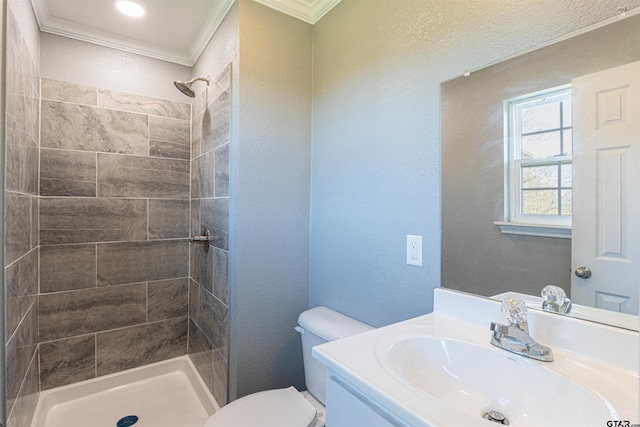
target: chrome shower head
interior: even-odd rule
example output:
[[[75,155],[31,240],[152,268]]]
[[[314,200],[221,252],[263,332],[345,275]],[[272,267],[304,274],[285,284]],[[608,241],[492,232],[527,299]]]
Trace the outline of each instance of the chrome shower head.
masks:
[[[186,82],[180,81],[174,81],[174,85],[184,94],[188,96],[193,98],[195,97],[195,93],[192,87],[193,83],[197,81],[205,81],[209,86],[210,80],[209,76],[205,77],[207,78],[201,77],[197,77],[190,80]]]

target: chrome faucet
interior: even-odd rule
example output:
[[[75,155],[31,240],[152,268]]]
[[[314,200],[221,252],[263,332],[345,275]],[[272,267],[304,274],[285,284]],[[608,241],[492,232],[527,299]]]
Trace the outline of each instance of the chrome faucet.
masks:
[[[542,306],[543,310],[557,313],[566,314],[570,312],[572,307],[571,300],[566,295],[563,289],[557,286],[551,285],[546,285],[541,292],[541,297],[543,298],[543,302]]]
[[[525,303],[521,300],[517,298],[507,298],[502,303],[501,310],[508,320],[509,325],[505,325],[491,322],[490,329],[493,333],[490,340],[491,344],[505,350],[527,357],[542,361],[553,362],[553,355],[551,349],[536,342],[529,334],[527,320],[527,309]]]

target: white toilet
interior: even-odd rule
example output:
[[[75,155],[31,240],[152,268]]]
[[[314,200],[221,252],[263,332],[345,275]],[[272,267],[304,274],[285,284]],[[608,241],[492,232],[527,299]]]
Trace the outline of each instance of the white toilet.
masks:
[[[327,308],[320,306],[301,313],[298,319],[299,326],[295,328],[301,335],[302,340],[305,381],[308,391],[299,392],[293,387],[259,392],[241,398],[227,405],[210,417],[203,427],[323,427],[325,422],[324,408],[326,388],[325,367],[312,356],[311,351],[314,346],[371,330],[372,327]]]

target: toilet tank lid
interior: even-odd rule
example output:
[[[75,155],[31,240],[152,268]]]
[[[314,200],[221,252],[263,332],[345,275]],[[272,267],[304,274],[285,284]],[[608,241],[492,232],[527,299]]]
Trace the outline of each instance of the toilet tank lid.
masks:
[[[314,308],[307,310],[300,314],[298,320],[299,325],[314,334],[328,341],[332,341],[374,329],[374,328],[361,322],[349,317],[323,306],[319,306]]]

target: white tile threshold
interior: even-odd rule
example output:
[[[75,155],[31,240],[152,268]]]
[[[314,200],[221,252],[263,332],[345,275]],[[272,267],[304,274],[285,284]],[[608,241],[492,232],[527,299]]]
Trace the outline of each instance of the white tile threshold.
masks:
[[[31,427],[116,427],[119,420],[124,416],[135,415],[140,418],[134,427],[202,427],[208,417],[218,410],[219,406],[200,377],[188,356],[183,356],[173,359],[45,391],[40,394]]]

